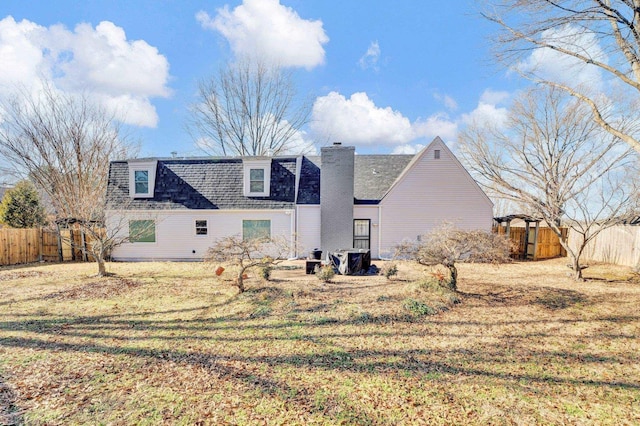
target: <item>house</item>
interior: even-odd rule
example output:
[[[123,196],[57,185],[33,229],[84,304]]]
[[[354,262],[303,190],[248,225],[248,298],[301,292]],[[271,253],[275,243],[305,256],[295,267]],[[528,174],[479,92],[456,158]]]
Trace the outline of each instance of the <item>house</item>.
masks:
[[[291,257],[306,257],[311,249],[320,248],[325,253],[351,247],[370,249],[372,258],[389,257],[396,244],[406,239],[414,239],[449,220],[461,228],[492,230],[492,203],[440,138],[436,139],[416,155],[355,155],[355,148],[336,144],[322,148],[320,156],[137,159],[111,162],[107,192],[107,226],[122,237],[131,236],[131,242],[118,246],[112,253],[113,260],[201,260],[217,238],[230,235],[285,237],[291,244]]]

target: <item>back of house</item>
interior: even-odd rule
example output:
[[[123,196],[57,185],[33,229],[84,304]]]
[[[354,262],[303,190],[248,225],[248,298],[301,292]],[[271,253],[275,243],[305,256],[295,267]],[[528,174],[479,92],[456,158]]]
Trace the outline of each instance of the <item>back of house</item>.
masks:
[[[319,156],[248,157],[141,159],[111,162],[107,192],[107,226],[112,234],[129,241],[114,248],[113,260],[200,260],[219,237],[240,235],[244,238],[263,237],[284,237],[290,244],[290,257],[306,257],[311,249],[321,249],[324,253],[347,248],[369,249],[373,258],[390,257],[395,245],[406,239],[415,239],[446,221],[452,222],[461,228],[490,230],[492,223],[492,203],[439,137],[416,155],[356,155],[353,147],[336,144],[322,148]]]

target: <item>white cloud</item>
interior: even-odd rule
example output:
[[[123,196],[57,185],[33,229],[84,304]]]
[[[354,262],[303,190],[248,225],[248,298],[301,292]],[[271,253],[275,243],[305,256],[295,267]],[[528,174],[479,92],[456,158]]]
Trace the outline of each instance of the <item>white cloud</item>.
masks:
[[[470,113],[462,114],[461,119],[462,123],[467,124],[475,123],[482,124],[491,124],[499,128],[503,126],[506,122],[508,114],[508,109],[505,107],[500,105],[505,103],[510,97],[509,92],[499,91],[494,91],[490,89],[486,89],[482,94],[476,108],[472,111]]]
[[[413,138],[413,134],[410,121],[399,112],[393,110],[389,107],[385,108],[378,108],[368,97],[364,92],[355,93],[348,99],[336,92],[331,92],[327,95],[317,98],[313,106],[311,127],[316,132],[337,141],[365,145],[393,145],[405,143]]]
[[[411,155],[415,154],[421,150],[426,146],[422,144],[404,144],[406,145],[401,145],[394,148],[392,152],[392,154],[411,154]]]
[[[44,30],[44,28],[25,20],[18,23],[10,16],[0,20],[0,86],[5,87],[10,86],[25,80],[30,81],[35,80],[40,72],[42,72],[43,54],[42,48],[38,47],[32,40],[41,38],[41,34]]]
[[[169,65],[165,57],[154,47],[142,40],[128,40],[123,29],[108,21],[101,22],[95,29],[90,24],[78,24],[73,32],[60,24],[47,28],[26,20],[18,23],[10,16],[0,20],[0,93],[5,93],[19,85],[29,88],[38,87],[40,79],[49,79],[58,90],[74,93],[86,90],[111,111],[120,113],[124,122],[135,125],[152,127],[157,124],[158,116],[150,100],[154,97],[166,97],[170,95],[167,83],[169,76]]]
[[[452,111],[454,111],[458,109],[458,105],[454,98],[448,95],[442,95],[438,93],[436,93],[433,95],[435,99],[443,104],[447,110]]]
[[[452,140],[457,136],[458,128],[458,124],[454,121],[445,113],[437,113],[425,119],[416,120],[413,125],[414,134],[419,137],[425,137],[429,139],[432,139],[438,136],[445,140]]]
[[[380,57],[381,51],[377,40],[373,42],[371,42],[366,52],[359,60],[359,66],[364,70],[369,69],[378,70],[378,62]]]
[[[457,131],[457,124],[444,113],[439,113],[425,119],[418,119],[412,123],[407,117],[389,107],[377,107],[365,92],[353,93],[349,99],[336,92],[331,92],[327,95],[317,98],[313,106],[311,128],[317,134],[324,140],[329,139],[346,143],[362,145],[373,145],[396,146],[404,145],[421,138],[433,138],[440,135],[443,139],[455,138]]]
[[[547,48],[541,48],[536,50],[524,61],[517,66],[526,72],[532,72],[544,79],[570,84],[573,86],[580,85],[596,90],[600,89],[603,83],[602,73],[599,68],[557,51]],[[542,41],[588,56],[597,61],[607,63],[607,55],[600,46],[597,35],[572,25],[566,25],[559,28],[554,28],[544,31],[541,36]]]
[[[285,67],[303,67],[307,69],[311,69],[324,63],[325,52],[323,46],[329,39],[324,31],[322,20],[303,20],[292,8],[281,5],[279,0],[244,0],[242,4],[232,10],[226,5],[222,8],[217,10],[216,16],[212,18],[207,12],[201,11],[196,14],[196,18],[203,28],[220,32],[229,42],[234,53],[240,57],[258,57],[273,61]]]
[[[480,99],[480,103],[496,105],[503,103],[508,100],[511,96],[509,92],[505,91],[497,91],[490,89],[486,89],[481,95]]]

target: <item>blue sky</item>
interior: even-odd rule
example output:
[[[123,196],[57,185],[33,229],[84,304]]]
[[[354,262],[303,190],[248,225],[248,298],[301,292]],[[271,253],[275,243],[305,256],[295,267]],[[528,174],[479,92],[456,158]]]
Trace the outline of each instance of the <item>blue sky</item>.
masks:
[[[523,83],[492,63],[487,37],[495,28],[480,18],[474,1],[459,0],[454,2],[333,0],[121,1],[22,1],[4,0],[0,3],[0,96],[5,96],[15,84],[31,85],[42,76],[52,79],[59,91],[89,91],[107,107],[127,112],[123,119],[142,143],[141,156],[169,156],[173,150],[180,155],[202,155],[185,129],[189,106],[195,99],[197,82],[240,54],[262,54],[292,69],[300,93],[313,99],[313,122],[299,133],[301,138],[321,145],[333,140],[356,146],[358,153],[414,152],[439,134],[454,150],[457,133],[474,117],[492,120],[503,118],[507,101]]]

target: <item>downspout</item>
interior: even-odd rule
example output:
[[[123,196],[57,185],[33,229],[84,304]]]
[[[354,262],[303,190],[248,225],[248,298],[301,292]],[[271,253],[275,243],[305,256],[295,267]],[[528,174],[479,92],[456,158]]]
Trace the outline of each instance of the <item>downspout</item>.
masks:
[[[291,240],[293,245],[293,250],[294,258],[299,258],[298,248],[299,250],[299,243],[298,239],[299,233],[299,227],[297,218],[299,213],[299,207],[297,202],[299,189],[299,185],[301,176],[301,171],[303,156],[301,155],[296,158],[296,166],[294,196],[294,205],[292,215],[292,233]]]
[[[382,205],[378,203],[378,256],[381,260],[382,258],[382,253],[381,249],[382,245]]]
[[[288,260],[295,260],[297,257],[297,239],[296,234],[297,224],[296,215],[296,211],[295,207],[287,213],[291,215],[290,224],[290,238],[291,244],[290,251],[290,255],[293,254],[293,256]]]

